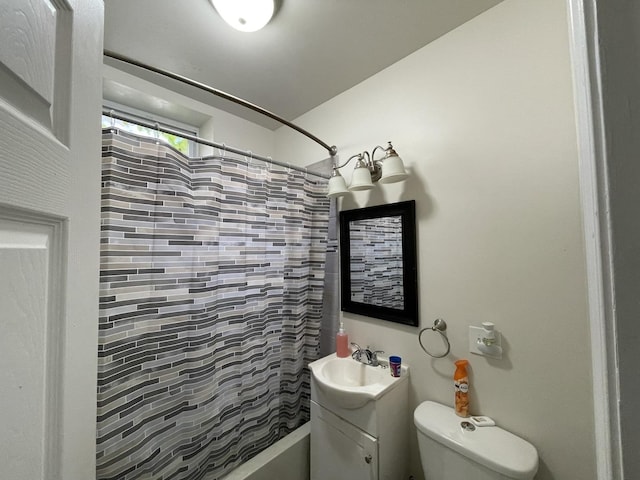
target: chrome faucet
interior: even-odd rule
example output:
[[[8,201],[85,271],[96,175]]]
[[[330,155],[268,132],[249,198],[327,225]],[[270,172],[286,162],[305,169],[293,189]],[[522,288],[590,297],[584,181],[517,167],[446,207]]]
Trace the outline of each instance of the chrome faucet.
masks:
[[[363,350],[357,343],[351,342],[351,344],[355,349],[352,354],[352,358],[357,361],[371,366],[378,367],[379,363],[377,355],[385,352],[378,350],[371,351],[369,345]]]
[[[351,341],[351,344],[355,349],[352,354],[352,358],[357,361],[370,365],[371,363],[371,352],[368,348],[363,350],[357,343]],[[365,360],[361,359],[363,354],[365,355]]]

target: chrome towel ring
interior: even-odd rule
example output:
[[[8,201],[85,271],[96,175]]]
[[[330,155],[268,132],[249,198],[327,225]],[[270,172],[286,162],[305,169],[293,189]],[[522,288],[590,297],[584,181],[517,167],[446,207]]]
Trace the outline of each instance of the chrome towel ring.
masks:
[[[445,333],[447,326],[445,321],[439,318],[434,321],[433,326],[424,328],[419,332],[418,337],[419,343],[424,352],[430,356],[434,358],[440,358],[444,357],[449,354],[450,350],[450,343]],[[435,355],[431,353],[427,350],[422,342],[422,334],[429,330],[434,331],[441,335],[446,345],[446,352],[440,355]]]

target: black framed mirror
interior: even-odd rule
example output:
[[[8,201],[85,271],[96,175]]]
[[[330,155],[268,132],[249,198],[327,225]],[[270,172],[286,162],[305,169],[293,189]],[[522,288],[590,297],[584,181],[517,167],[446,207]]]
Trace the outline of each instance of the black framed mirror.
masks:
[[[341,310],[413,326],[418,326],[417,269],[415,210],[415,201],[408,201],[340,212]]]

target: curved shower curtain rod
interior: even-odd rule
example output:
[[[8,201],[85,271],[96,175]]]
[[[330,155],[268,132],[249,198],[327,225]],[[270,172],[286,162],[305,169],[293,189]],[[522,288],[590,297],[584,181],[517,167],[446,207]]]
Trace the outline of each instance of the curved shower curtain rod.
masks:
[[[337,154],[337,146],[330,146],[311,133],[296,125],[259,106],[240,98],[178,74],[161,69],[138,61],[125,56],[105,49],[103,52],[104,56],[127,63],[136,67],[141,68],[186,84],[245,107],[279,122],[304,135],[320,145],[328,151],[331,158]]]

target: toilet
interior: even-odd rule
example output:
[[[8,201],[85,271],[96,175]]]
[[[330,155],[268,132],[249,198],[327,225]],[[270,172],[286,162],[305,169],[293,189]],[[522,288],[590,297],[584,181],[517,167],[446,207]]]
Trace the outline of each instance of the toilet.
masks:
[[[476,426],[468,419],[457,416],[452,408],[430,401],[419,404],[414,413],[414,420],[417,430],[420,457],[426,480],[532,480],[538,470],[538,455],[535,447],[523,439],[496,426]]]

